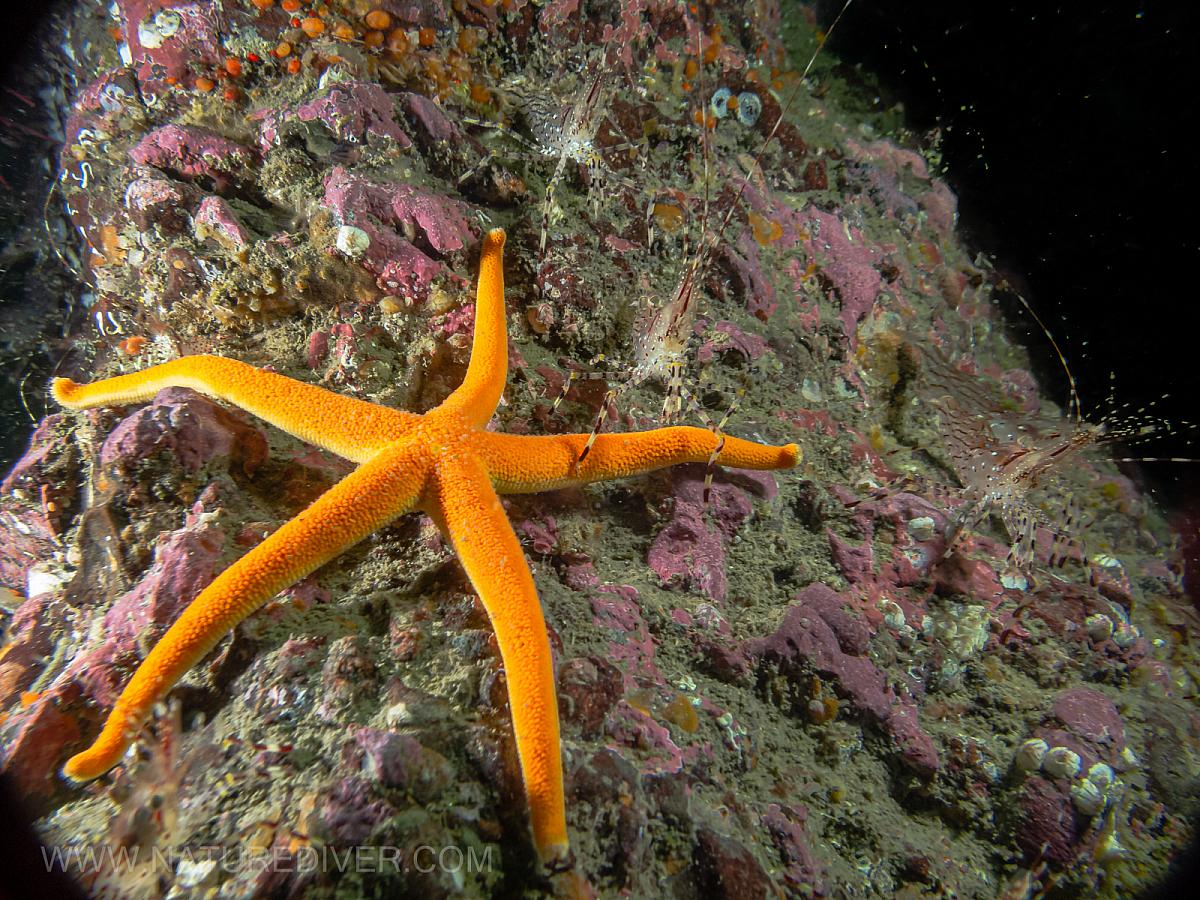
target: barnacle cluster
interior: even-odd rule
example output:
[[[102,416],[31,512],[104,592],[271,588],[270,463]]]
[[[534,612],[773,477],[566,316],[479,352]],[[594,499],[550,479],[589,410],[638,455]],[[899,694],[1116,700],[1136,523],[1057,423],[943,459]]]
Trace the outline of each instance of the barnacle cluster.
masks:
[[[1093,762],[1084,773],[1080,755],[1067,746],[1051,746],[1041,737],[1027,739],[1021,744],[1013,758],[1013,765],[1017,772],[1027,775],[1041,772],[1051,778],[1068,782],[1071,801],[1081,815],[1091,818],[1101,813],[1117,791],[1122,787],[1110,765],[1100,761]],[[1123,758],[1128,766],[1136,764],[1136,757],[1127,752]]]
[[[735,94],[727,87],[721,86],[714,91],[708,103],[708,108],[717,119],[725,119],[732,112],[739,123],[750,128],[756,124],[762,112],[762,102],[757,93],[747,90]]]

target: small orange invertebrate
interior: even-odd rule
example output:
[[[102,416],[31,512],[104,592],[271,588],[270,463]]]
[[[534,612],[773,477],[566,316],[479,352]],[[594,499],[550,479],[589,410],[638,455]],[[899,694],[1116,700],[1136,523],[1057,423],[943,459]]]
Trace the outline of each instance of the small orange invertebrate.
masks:
[[[118,345],[121,352],[128,356],[132,356],[136,355],[142,351],[148,342],[147,338],[139,335],[135,335],[122,340]]]
[[[782,226],[776,221],[765,217],[752,210],[747,214],[756,242],[764,247],[780,239],[783,233]]]
[[[410,47],[410,42],[404,30],[398,28],[393,30],[388,34],[386,42],[388,50],[393,54],[400,55],[407,53]]]
[[[377,9],[368,12],[364,19],[365,24],[371,29],[376,30],[386,30],[391,24],[391,16],[385,11]]]

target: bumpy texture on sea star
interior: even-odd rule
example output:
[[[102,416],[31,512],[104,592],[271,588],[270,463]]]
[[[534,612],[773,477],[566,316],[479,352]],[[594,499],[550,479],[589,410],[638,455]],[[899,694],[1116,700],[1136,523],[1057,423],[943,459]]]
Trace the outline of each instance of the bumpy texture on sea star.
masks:
[[[502,258],[505,233],[498,228],[486,235],[481,257],[473,347],[465,380],[440,406],[421,416],[355,400],[229,359],[207,356],[186,357],[139,372],[84,385],[60,378],[53,383],[54,398],[71,409],[144,402],[166,387],[183,386],[241,407],[299,438],[360,463],[359,467],[231,566],[197,596],[140,665],[116,703],[95,743],[66,762],[63,774],[76,782],[96,778],[118,763],[158,700],[236,625],[273,596],[403,514],[417,509],[437,521],[476,589],[494,627],[507,679],[513,725],[537,850],[546,863],[564,858],[568,848],[556,693],[550,645],[532,575],[497,493],[529,493],[632,475],[680,463],[705,461],[720,444],[717,464],[754,470],[794,467],[800,455],[797,445],[767,446],[690,427],[672,427],[637,433],[600,435],[583,461],[580,457],[589,435],[519,436],[485,431],[507,383],[507,345]]]

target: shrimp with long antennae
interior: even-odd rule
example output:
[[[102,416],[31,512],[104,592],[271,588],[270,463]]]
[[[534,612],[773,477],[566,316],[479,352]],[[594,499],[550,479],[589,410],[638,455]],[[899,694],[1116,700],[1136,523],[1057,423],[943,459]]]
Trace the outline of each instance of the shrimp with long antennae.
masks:
[[[598,139],[601,128],[606,125],[615,132],[621,131],[610,118],[609,109],[614,91],[615,69],[606,54],[582,66],[582,76],[578,87],[565,98],[532,86],[533,80],[522,76],[508,82],[500,91],[514,100],[529,133],[528,137],[504,124],[468,118],[466,123],[495,129],[503,133],[537,161],[553,161],[554,167],[546,182],[540,210],[537,271],[540,290],[548,292],[543,280],[549,234],[555,218],[557,192],[573,164],[585,170],[589,194],[594,201],[605,185],[616,185],[633,191],[635,184],[617,173],[605,156],[638,149],[640,143],[627,140],[603,147]],[[489,153],[457,179],[460,186],[487,166],[496,154]]]
[[[822,35],[787,100],[780,106],[778,116],[760,144],[749,167],[751,176],[742,179],[715,232],[708,229],[708,218],[712,206],[709,133],[716,122],[704,87],[704,59],[713,39],[701,21],[689,22],[688,54],[700,61],[697,67],[699,92],[702,104],[694,116],[699,126],[702,161],[701,235],[696,252],[685,262],[673,291],[664,303],[649,303],[633,335],[632,365],[624,370],[601,372],[571,370],[553,407],[557,409],[578,380],[615,380],[619,384],[606,392],[587,442],[580,453],[580,460],[585,459],[621,395],[651,380],[661,383],[666,390],[659,420],[666,424],[680,417],[685,406],[720,438],[707,466],[704,493],[708,497],[716,458],[723,444],[723,429],[735,411],[745,389],[741,390],[721,418],[714,422],[685,383],[689,349],[701,303],[699,292],[709,265],[724,236],[755,173],[760,172],[761,159],[778,134],[828,38],[853,1],[846,0],[826,33]],[[648,233],[652,235],[652,216],[648,214]],[[603,355],[594,358],[593,365],[606,361]]]
[[[937,409],[945,448],[961,487],[962,506],[950,522],[946,552],[957,551],[968,533],[978,529],[990,515],[997,515],[1011,540],[1008,565],[1018,571],[1029,571],[1045,543],[1041,533],[1050,535],[1047,563],[1061,569],[1074,554],[1085,564],[1088,558],[1082,537],[1079,504],[1064,478],[1088,451],[1103,444],[1135,442],[1176,431],[1176,424],[1154,417],[1148,407],[1128,416],[1112,410],[1093,423],[1084,419],[1077,383],[1060,346],[1025,298],[1002,282],[998,287],[1013,294],[1043,332],[1065,373],[1069,389],[1067,416],[1057,417],[1015,412],[976,375],[968,373],[932,349],[924,351],[924,384],[916,391]],[[1114,457],[1113,462],[1196,462],[1185,457]]]

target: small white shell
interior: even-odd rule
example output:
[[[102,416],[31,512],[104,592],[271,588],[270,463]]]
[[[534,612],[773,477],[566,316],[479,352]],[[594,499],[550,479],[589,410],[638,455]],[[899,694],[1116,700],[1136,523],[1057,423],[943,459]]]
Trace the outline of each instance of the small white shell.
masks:
[[[177,33],[182,25],[182,17],[177,11],[168,9],[159,12],[152,20],[139,23],[137,29],[139,43],[146,49],[157,49],[161,47],[164,41]]]
[[[1086,778],[1103,790],[1110,786],[1114,782],[1115,776],[1112,768],[1106,764],[1101,762],[1097,762],[1090,767],[1087,773]]]
[[[1085,778],[1073,783],[1070,790],[1072,800],[1077,810],[1085,816],[1093,816],[1100,812],[1106,804],[1105,792],[1098,786],[1090,780]]]
[[[1014,758],[1014,764],[1019,771],[1031,772],[1039,769],[1049,748],[1047,742],[1040,738],[1029,738],[1019,747]]]
[[[1042,762],[1042,768],[1047,774],[1056,777],[1076,778],[1081,768],[1081,757],[1067,747],[1059,746],[1048,749]]]
[[[1114,623],[1109,616],[1098,613],[1086,617],[1085,626],[1088,636],[1094,641],[1102,643],[1114,634]]]
[[[338,250],[352,258],[357,258],[362,256],[370,246],[370,236],[362,229],[349,225],[342,225],[337,230],[335,243]]]
[[[154,24],[159,34],[164,38],[168,38],[172,36],[182,27],[183,19],[180,13],[173,9],[162,9],[155,17]]]

